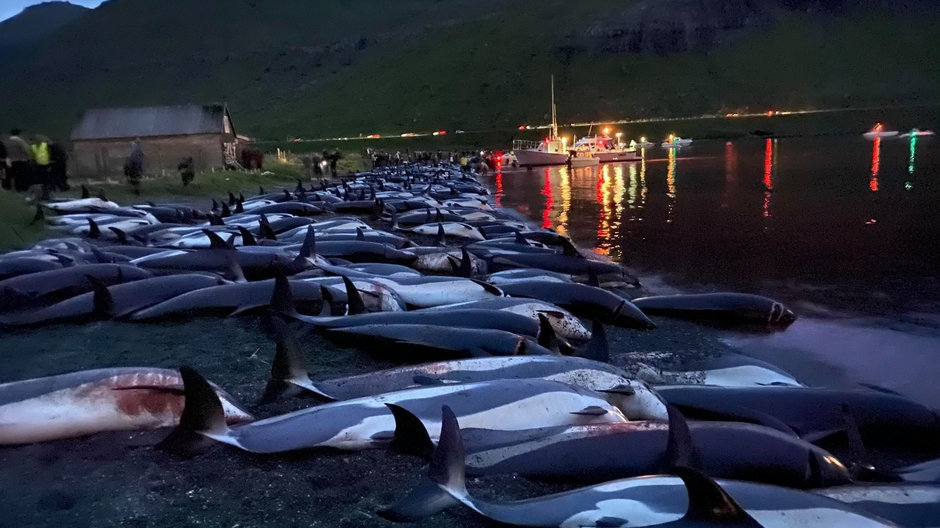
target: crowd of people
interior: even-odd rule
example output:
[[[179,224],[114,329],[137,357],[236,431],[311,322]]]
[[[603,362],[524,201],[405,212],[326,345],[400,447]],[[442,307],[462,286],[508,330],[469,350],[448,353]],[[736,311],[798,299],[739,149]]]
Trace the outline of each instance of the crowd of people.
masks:
[[[493,152],[485,151],[426,151],[412,150],[389,152],[382,150],[367,148],[365,152],[365,159],[371,161],[373,169],[383,167],[399,166],[410,163],[432,164],[447,163],[459,164],[466,171],[473,170],[480,173],[484,173],[496,168],[496,158]]]
[[[305,173],[309,179],[317,179],[324,175],[330,175],[335,177],[337,174],[337,167],[339,160],[343,158],[342,153],[338,150],[334,149],[332,152],[324,151],[320,154],[316,153],[302,156],[301,160]]]
[[[0,141],[0,179],[3,189],[24,192],[34,185],[41,185],[44,194],[52,190],[68,190],[67,152],[63,146],[40,134],[31,135],[30,141],[25,140],[23,130],[13,128],[9,135]]]

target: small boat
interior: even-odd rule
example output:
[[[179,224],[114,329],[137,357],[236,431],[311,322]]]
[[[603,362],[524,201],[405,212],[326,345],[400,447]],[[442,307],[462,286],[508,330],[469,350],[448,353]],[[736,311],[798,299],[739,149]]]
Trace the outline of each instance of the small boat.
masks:
[[[863,138],[864,137],[869,140],[872,140],[876,138],[885,138],[898,136],[899,132],[895,130],[893,131],[889,131],[884,129],[884,125],[881,123],[877,123],[871,130],[863,134]]]
[[[915,128],[908,132],[900,135],[899,137],[904,138],[914,137],[931,136],[935,135],[935,132],[930,130],[920,130]]]
[[[640,149],[647,149],[655,147],[656,145],[655,143],[648,141],[646,137],[641,137],[640,141],[636,143],[636,147]]]
[[[518,165],[522,167],[553,165],[559,165],[567,163],[569,156],[564,140],[558,136],[557,113],[554,98],[554,82],[552,77],[551,91],[552,109],[552,125],[549,137],[539,142],[517,140],[513,142],[512,154],[516,157]]]
[[[660,145],[664,148],[680,148],[688,145],[692,143],[693,139],[684,139],[674,135],[670,135],[668,139]]]
[[[601,163],[619,162],[636,161],[640,159],[634,142],[629,146],[619,142],[608,136],[592,136],[581,138],[572,146],[572,150],[576,156],[594,157]]]
[[[598,158],[594,156],[590,155],[580,155],[576,154],[569,159],[569,163],[572,168],[580,168],[592,166],[597,166],[600,162]]]

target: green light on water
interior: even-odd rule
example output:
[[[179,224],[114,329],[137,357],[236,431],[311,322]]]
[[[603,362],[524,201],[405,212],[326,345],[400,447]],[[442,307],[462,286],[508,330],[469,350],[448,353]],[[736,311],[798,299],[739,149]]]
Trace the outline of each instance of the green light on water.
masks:
[[[912,135],[910,139],[910,144],[909,151],[910,149],[909,157],[909,161],[908,170],[909,174],[913,175],[915,171],[915,155],[916,151],[917,135]]]

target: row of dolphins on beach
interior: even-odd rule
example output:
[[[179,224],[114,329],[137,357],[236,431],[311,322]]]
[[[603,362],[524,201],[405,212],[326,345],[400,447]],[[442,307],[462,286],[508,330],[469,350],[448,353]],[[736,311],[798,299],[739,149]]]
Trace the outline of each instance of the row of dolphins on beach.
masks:
[[[933,410],[882,388],[843,390],[807,387],[778,367],[740,354],[698,359],[667,377],[689,383],[666,385],[611,364],[605,325],[655,332],[654,317],[678,317],[772,331],[784,329],[797,317],[781,303],[755,294],[721,293],[636,297],[639,281],[620,265],[574,246],[569,239],[549,230],[533,230],[511,213],[489,206],[487,190],[474,175],[448,165],[417,165],[369,171],[348,179],[248,197],[231,194],[207,211],[172,203],[121,206],[101,196],[39,204],[36,217],[62,236],[0,256],[0,332],[54,323],[99,320],[152,321],[197,316],[262,316],[277,348],[262,403],[304,395],[317,405],[258,420],[230,395],[192,368],[101,368],[0,384],[0,445],[12,446],[111,431],[175,427],[158,447],[185,456],[197,454],[214,442],[253,453],[277,453],[315,448],[395,450],[427,459],[428,473],[407,496],[378,513],[389,521],[412,522],[460,505],[498,523],[521,526],[602,527],[627,526],[940,526],[940,459],[894,469],[870,466],[865,445],[935,449],[940,443],[940,419]],[[391,369],[332,379],[312,378],[295,335],[297,327],[312,328],[403,365]],[[465,478],[501,474],[557,480],[579,486],[562,493],[512,502],[494,502],[472,496]],[[842,460],[816,444],[837,434],[847,437],[852,460]]]

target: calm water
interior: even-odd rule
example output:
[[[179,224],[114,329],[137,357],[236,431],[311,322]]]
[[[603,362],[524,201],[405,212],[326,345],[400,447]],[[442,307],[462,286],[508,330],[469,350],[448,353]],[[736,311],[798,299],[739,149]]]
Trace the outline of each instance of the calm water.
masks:
[[[493,177],[497,203],[523,212],[541,223],[636,269],[652,292],[732,289],[774,296],[791,305],[803,318],[785,332],[769,336],[728,335],[725,342],[792,370],[811,383],[840,386],[860,382],[889,386],[940,407],[940,393],[933,382],[940,374],[940,150],[940,141],[932,137],[867,141],[860,137],[820,137],[701,142],[674,153],[656,147],[645,152],[645,161],[577,169],[561,167],[506,171]],[[882,366],[899,358],[898,365]]]

